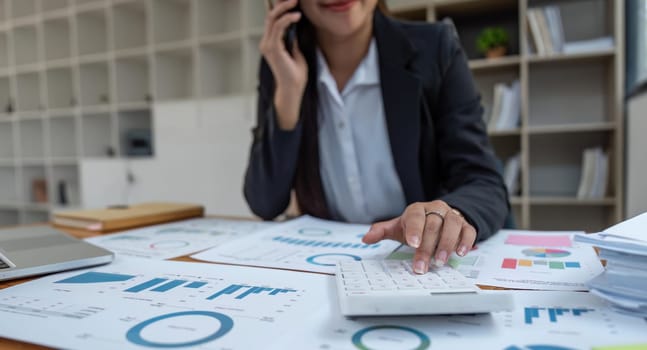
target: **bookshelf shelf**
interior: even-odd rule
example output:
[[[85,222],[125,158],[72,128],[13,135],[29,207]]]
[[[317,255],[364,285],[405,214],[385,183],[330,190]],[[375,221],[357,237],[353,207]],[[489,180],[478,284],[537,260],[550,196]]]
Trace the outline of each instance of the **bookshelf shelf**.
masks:
[[[574,197],[558,197],[542,196],[540,197],[530,197],[529,199],[530,205],[539,206],[551,206],[555,205],[564,206],[611,206],[615,205],[616,199],[612,197],[610,197],[599,199],[581,199]]]
[[[532,64],[556,63],[561,62],[584,61],[590,61],[607,60],[613,58],[616,53],[616,49],[605,50],[592,52],[573,54],[558,54],[543,56],[532,55],[527,58],[527,61]]]
[[[150,99],[151,93],[149,89],[149,65],[147,56],[144,55],[140,56],[133,56],[125,58],[120,58],[116,60],[116,69],[117,103],[124,103],[143,102]]]
[[[488,131],[488,135],[491,137],[517,137],[521,136],[522,132],[520,128],[516,128],[518,129],[506,130],[494,130]]]
[[[500,58],[492,59],[473,59],[469,61],[469,67],[474,71],[504,68],[512,67],[517,68],[521,62],[521,56],[515,55],[513,56],[508,56]]]
[[[571,133],[580,133],[614,131],[616,128],[616,124],[609,122],[601,122],[597,123],[578,123],[557,125],[535,126],[528,128],[528,133],[533,135],[548,134]]]

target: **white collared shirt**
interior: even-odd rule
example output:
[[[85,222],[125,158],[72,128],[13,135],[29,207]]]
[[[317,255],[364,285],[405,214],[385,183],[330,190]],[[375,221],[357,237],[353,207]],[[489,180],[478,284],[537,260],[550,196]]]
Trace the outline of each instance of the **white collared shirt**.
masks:
[[[319,136],[320,174],[330,213],[334,219],[357,223],[371,223],[377,220],[399,216],[405,208],[406,202],[401,183],[395,168],[387,129],[380,82],[376,39],[372,39],[368,52],[340,94],[322,53],[317,49],[319,108],[318,112]]]

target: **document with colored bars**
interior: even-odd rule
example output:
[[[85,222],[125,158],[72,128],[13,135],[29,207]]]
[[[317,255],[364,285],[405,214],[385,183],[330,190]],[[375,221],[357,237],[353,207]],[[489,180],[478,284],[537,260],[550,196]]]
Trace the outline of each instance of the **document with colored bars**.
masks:
[[[473,250],[463,257],[452,254],[447,264],[463,273],[476,284],[508,288],[543,290],[558,290],[569,291],[588,290],[587,282],[605,271],[592,246],[572,241],[575,232],[553,231],[502,230],[487,240],[477,243]],[[389,259],[400,259],[409,260],[413,258],[413,249],[403,246],[389,256]]]
[[[253,349],[385,349],[476,348],[513,350],[536,349],[582,349],[592,346],[647,342],[647,324],[642,320],[612,312],[601,300],[588,293],[546,292],[515,292],[515,311],[476,315],[425,317],[387,317],[347,319],[341,316],[336,299],[334,278],[327,275],[265,269],[119,257],[114,264],[100,267],[48,276],[0,291],[0,337],[16,339],[58,348],[75,349],[112,349],[195,348],[216,350]]]
[[[193,255],[192,258],[205,261],[254,266],[278,268],[327,273],[334,273],[336,262],[345,260],[356,261],[369,258],[378,259],[386,257],[401,244],[390,240],[385,240],[378,243],[369,245],[362,243],[361,239],[368,231],[369,225],[357,225],[328,221],[305,216],[287,222],[276,225],[262,231],[240,237],[233,241]]]

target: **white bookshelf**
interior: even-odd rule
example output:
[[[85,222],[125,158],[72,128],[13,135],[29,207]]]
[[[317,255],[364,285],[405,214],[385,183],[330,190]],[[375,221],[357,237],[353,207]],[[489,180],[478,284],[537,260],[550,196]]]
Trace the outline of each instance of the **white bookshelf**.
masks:
[[[623,132],[624,30],[624,1],[605,0],[392,0],[387,2],[396,17],[425,21],[437,21],[450,16],[456,25],[487,114],[492,107],[494,84],[520,80],[522,92],[521,126],[517,129],[490,132],[490,139],[499,158],[505,160],[519,152],[522,157],[520,192],[509,194],[517,227],[531,229],[582,229],[595,232],[623,219]],[[536,55],[527,44],[530,39],[526,15],[528,8],[556,5],[560,8],[566,42],[612,36],[615,46],[611,49],[579,54]],[[610,155],[610,177],[606,196],[601,199],[578,199],[576,195],[582,169],[582,151],[589,147],[603,147]],[[479,56],[475,48],[475,38],[485,26],[499,26],[506,29],[511,39],[508,55],[500,59],[489,60]]]
[[[211,98],[254,93],[259,55],[258,46],[265,15],[265,6],[262,1],[252,0],[0,0],[0,226],[47,220],[52,211],[63,208],[83,207],[79,191],[80,165],[86,159],[127,158],[126,135],[131,130],[152,131],[152,107],[156,102]],[[43,179],[47,182],[48,203],[37,203],[33,201],[32,182]],[[62,181],[69,185],[70,204],[60,205],[58,185]]]

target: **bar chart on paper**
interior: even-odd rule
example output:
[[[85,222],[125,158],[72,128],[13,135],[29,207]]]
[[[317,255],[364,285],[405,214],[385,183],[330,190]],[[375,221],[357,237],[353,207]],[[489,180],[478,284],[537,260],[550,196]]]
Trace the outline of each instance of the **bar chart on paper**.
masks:
[[[311,274],[300,274],[284,271],[189,263],[118,258],[113,264],[80,272],[76,271],[47,277],[0,291],[0,316],[3,321],[0,330],[0,337],[9,337],[42,344],[57,348],[101,349],[160,348],[181,348],[195,346],[214,349],[253,348],[269,345],[278,333],[287,332],[309,315],[327,296],[326,289],[331,282],[330,277]]]
[[[387,240],[371,245],[362,243],[361,238],[368,230],[369,226],[348,224],[317,219],[305,216],[285,223],[279,224],[255,234],[247,235],[236,240],[193,255],[195,259],[206,261],[256,266],[290,269],[315,272],[334,273],[335,263],[340,260],[359,260],[367,258],[384,258],[401,244],[397,242]]]

